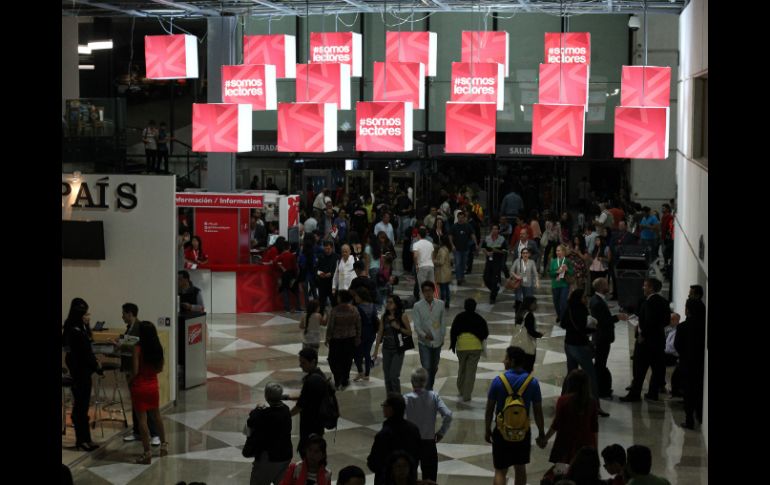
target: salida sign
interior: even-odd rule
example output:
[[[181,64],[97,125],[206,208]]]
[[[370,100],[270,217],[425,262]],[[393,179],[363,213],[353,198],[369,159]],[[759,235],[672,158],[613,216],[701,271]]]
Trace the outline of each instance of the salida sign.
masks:
[[[70,199],[74,191],[77,191],[73,201],[62,201],[69,204],[71,208],[84,208],[109,209],[107,193],[109,186],[109,177],[100,178],[92,189],[87,182],[73,183],[62,181],[62,199]],[[130,210],[136,208],[138,201],[136,194],[136,183],[123,182],[117,186],[115,190],[116,202],[116,208]]]

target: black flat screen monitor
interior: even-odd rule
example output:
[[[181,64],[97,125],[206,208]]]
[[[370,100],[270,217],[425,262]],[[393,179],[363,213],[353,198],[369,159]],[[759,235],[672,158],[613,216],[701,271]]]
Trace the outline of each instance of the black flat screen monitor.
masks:
[[[62,259],[69,259],[100,260],[105,260],[104,230],[102,221],[74,221],[62,220]]]

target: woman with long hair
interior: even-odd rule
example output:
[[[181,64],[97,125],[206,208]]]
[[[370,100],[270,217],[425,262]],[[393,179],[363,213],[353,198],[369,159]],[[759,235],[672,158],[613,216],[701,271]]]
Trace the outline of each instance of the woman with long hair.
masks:
[[[500,229],[498,224],[492,224],[490,233],[484,240],[481,247],[486,252],[486,256],[483,278],[484,284],[490,290],[489,303],[494,305],[500,288],[500,284],[502,268],[507,250],[507,244],[504,238],[500,234]]]
[[[147,421],[147,414],[152,414],[161,442],[160,457],[167,456],[168,448],[162,417],[159,410],[159,389],[157,375],[163,370],[164,362],[164,353],[155,327],[150,321],[142,321],[139,325],[139,341],[134,347],[132,377],[129,384],[133,408],[139,421],[139,429],[144,452],[134,463],[150,465],[152,457],[150,445],[150,436]]]
[[[539,277],[536,262],[530,259],[530,253],[529,249],[525,248],[520,250],[520,257],[515,260],[511,267],[512,277],[521,280],[521,284],[515,291],[515,300],[514,307],[516,311],[519,308],[524,298],[534,296],[535,289],[540,287]]]
[[[440,216],[435,219],[434,227],[430,231],[429,235],[435,244],[439,243],[443,238],[448,235],[444,218]]]
[[[531,339],[543,338],[543,333],[536,331],[536,326],[534,313],[537,308],[537,299],[533,296],[525,296],[515,315],[515,325],[524,325],[524,329]],[[526,359],[522,367],[529,373],[533,372],[534,365],[536,358],[536,351],[537,345],[534,341],[534,349],[531,355],[525,351]]]
[[[554,419],[548,431],[537,443],[541,448],[545,447],[552,436],[556,433],[556,438],[548,460],[553,463],[570,463],[580,448],[587,446],[595,448],[598,446],[598,404],[591,394],[591,388],[588,375],[583,369],[575,369],[570,372],[566,379],[564,393],[557,399]]]
[[[312,300],[307,302],[306,307],[306,311],[301,320],[299,326],[300,330],[303,330],[303,349],[307,348],[311,348],[318,352],[320,348],[321,336],[321,326],[326,326],[326,317],[320,313],[320,304],[318,300]]]
[[[569,246],[569,250],[566,257],[572,262],[574,270],[574,278],[570,285],[570,290],[580,289],[585,291],[588,283],[589,274],[588,267],[590,265],[591,257],[587,250],[585,239],[582,235],[574,235],[571,240]]]
[[[92,350],[92,340],[91,336],[89,306],[82,298],[73,298],[68,314],[63,326],[63,345],[67,350],[65,362],[72,378],[73,407],[71,416],[76,435],[76,448],[91,451],[99,447],[91,439],[88,413],[90,404],[92,384],[92,374],[95,372],[102,376],[102,370]]]
[[[299,279],[306,305],[312,299],[317,299],[318,295],[315,283],[316,275],[314,269],[316,265],[315,246],[315,237],[311,234],[306,234],[303,240],[303,244],[302,251],[298,258],[299,272]]]
[[[438,249],[434,252],[433,257],[435,272],[435,278],[440,290],[440,294],[439,298],[445,303],[445,308],[449,309],[451,296],[450,289],[450,285],[452,278],[452,273],[451,266],[452,262],[451,251],[451,244],[448,236],[444,235],[440,240],[433,240],[439,243]]]
[[[397,392],[401,394],[400,375],[405,352],[398,350],[399,334],[412,335],[411,324],[409,317],[404,311],[403,301],[396,295],[389,295],[387,299],[386,310],[380,322],[374,352],[372,357],[375,361],[382,343],[383,367],[384,378],[387,392]]]
[[[579,367],[586,371],[590,381],[592,395],[594,399],[598,399],[599,394],[597,377],[593,361],[593,350],[590,344],[588,335],[596,330],[595,319],[589,316],[589,311],[587,305],[587,297],[583,289],[576,289],[570,294],[566,311],[562,317],[561,326],[566,330],[565,341],[565,351],[567,358],[567,366],[569,373]],[[610,416],[602,410],[599,404],[599,415],[603,417]],[[594,323],[589,325],[589,317]]]
[[[195,235],[190,239],[189,245],[185,245],[185,250],[184,255],[186,264],[186,268],[191,268],[193,265],[204,264],[208,263],[208,256],[204,253],[200,236]]]

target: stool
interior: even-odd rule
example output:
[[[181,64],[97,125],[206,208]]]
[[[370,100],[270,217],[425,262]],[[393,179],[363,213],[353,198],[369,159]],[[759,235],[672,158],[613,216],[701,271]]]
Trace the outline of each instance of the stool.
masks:
[[[70,396],[72,396],[72,389],[73,379],[68,373],[67,369],[63,367],[62,370],[62,435],[66,435],[66,411],[65,388],[70,388]]]
[[[114,382],[111,399],[107,401],[106,391],[102,383],[103,378],[98,378],[95,388],[95,419],[91,424],[93,429],[95,429],[96,423],[99,422],[102,430],[102,436],[104,436],[102,423],[105,421],[123,421],[125,429],[128,427],[128,423],[121,389],[119,385],[120,371],[120,363],[116,362],[106,362],[101,365],[104,372],[112,372]],[[120,410],[122,414],[122,419],[111,417],[113,410],[108,408],[120,404]],[[102,418],[100,413],[106,410],[108,417]]]

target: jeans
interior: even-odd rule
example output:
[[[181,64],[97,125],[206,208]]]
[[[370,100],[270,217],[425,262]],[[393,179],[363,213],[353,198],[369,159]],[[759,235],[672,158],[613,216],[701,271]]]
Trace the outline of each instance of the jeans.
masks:
[[[421,288],[422,283],[426,281],[431,281],[431,282],[435,281],[434,266],[425,266],[421,267],[417,270],[416,280]]]
[[[372,366],[371,352],[371,348],[376,336],[374,335],[363,335],[361,343],[355,350],[354,359],[357,370],[359,374],[364,372],[364,365],[365,367],[365,374],[368,378],[370,374],[370,370]]]
[[[569,292],[569,287],[561,287],[553,288],[552,286],[552,298],[555,310],[557,317],[557,319],[561,319],[563,313],[567,307],[567,303]]]
[[[521,285],[518,289],[515,290],[515,301],[522,302],[524,297],[529,297],[534,296],[534,290],[535,290],[534,286],[525,286]]]
[[[468,250],[455,250],[454,255],[455,273],[457,281],[459,282],[463,280],[467,263],[468,255]]]
[[[418,349],[420,358],[421,366],[428,371],[428,381],[426,385],[426,390],[433,390],[433,386],[438,368],[439,361],[440,359],[441,347],[433,348],[434,347],[429,347],[419,342]]]
[[[404,238],[410,238],[410,235],[405,234],[406,229],[413,225],[412,218],[411,216],[399,216],[398,226],[398,230],[396,236],[397,240],[401,240]]]
[[[580,366],[587,374],[589,378],[594,399],[598,399],[599,395],[597,377],[592,358],[592,351],[589,345],[579,346],[565,344],[565,351],[567,358],[567,362],[568,372],[573,370]]]
[[[439,283],[440,297],[440,299],[446,303],[448,306],[450,303],[450,284],[448,283]]]
[[[402,394],[400,382],[400,375],[404,359],[405,353],[397,350],[390,350],[384,348],[382,352],[383,356],[383,372],[387,392],[395,392]]]

